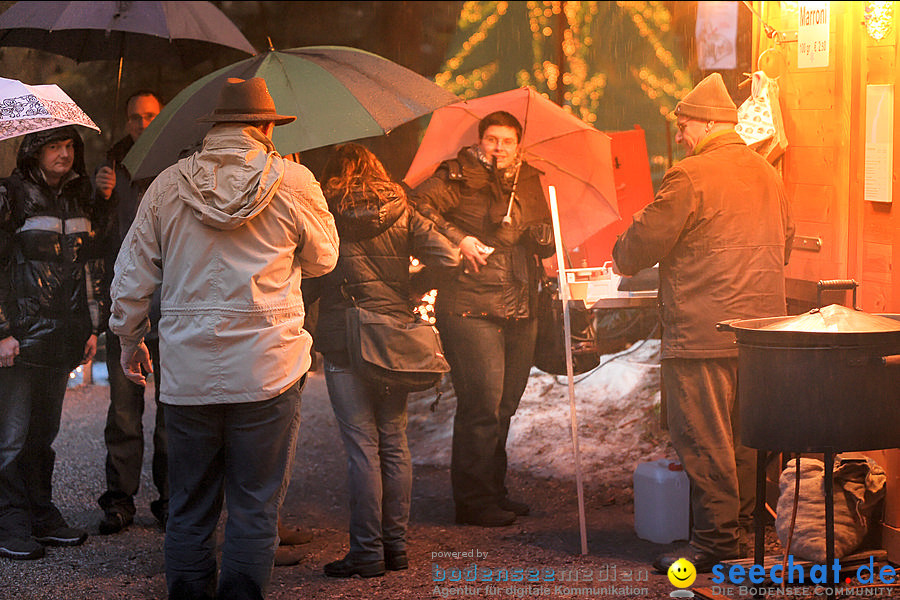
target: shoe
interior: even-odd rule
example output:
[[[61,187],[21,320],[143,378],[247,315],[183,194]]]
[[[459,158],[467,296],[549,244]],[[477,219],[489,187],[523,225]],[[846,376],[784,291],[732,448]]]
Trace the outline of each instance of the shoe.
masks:
[[[151,512],[156,519],[162,531],[165,531],[168,517],[168,499],[159,499],[151,502],[150,507]]]
[[[34,530],[33,536],[36,541],[44,545],[55,546],[78,546],[85,542],[89,534],[82,529],[74,528],[64,525],[44,530]]]
[[[396,551],[385,550],[385,565],[386,569],[392,571],[407,570],[409,567],[408,557],[406,551],[402,550],[394,550]]]
[[[386,570],[384,560],[378,560],[367,562],[355,562],[349,554],[342,559],[328,563],[323,568],[325,575],[338,578],[347,578],[357,575],[363,578],[367,578],[383,576]]]
[[[690,545],[688,545],[683,548],[658,556],[653,563],[654,568],[658,573],[666,574],[673,563],[682,558],[692,563],[697,573],[706,573],[711,572],[713,567],[725,560],[730,560],[739,557],[735,556],[722,556],[716,555],[697,549]]]
[[[516,521],[516,513],[505,510],[497,506],[490,506],[490,507],[477,511],[457,509],[456,514],[456,524],[474,525],[485,527],[499,527],[511,525]]]
[[[501,499],[498,504],[501,509],[511,512],[518,516],[527,516],[530,512],[530,507],[525,503],[512,500],[507,497]]]
[[[45,556],[45,550],[43,545],[31,538],[21,538],[12,537],[0,539],[0,557],[16,560],[31,560],[41,558]]]
[[[288,546],[305,544],[311,542],[313,538],[313,534],[311,530],[303,528],[299,526],[287,526],[279,525],[278,530],[279,544]]]
[[[274,566],[290,566],[298,564],[309,552],[305,549],[291,545],[281,545],[276,548],[274,560]]]
[[[118,533],[128,526],[133,522],[133,517],[117,511],[109,511],[105,513],[104,517],[99,524],[99,533],[102,535],[108,535]]]

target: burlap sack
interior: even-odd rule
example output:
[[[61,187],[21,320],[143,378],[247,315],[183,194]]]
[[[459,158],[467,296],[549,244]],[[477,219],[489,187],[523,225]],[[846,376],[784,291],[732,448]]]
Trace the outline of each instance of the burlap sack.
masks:
[[[853,552],[863,540],[867,532],[868,519],[884,496],[884,486],[886,479],[883,469],[870,460],[839,461],[834,473],[834,557],[841,558]],[[798,510],[789,553],[796,557],[822,564],[826,561],[825,504],[824,487],[824,464],[820,460],[803,457],[800,461],[800,486]],[[795,459],[788,463],[779,480],[780,494],[777,506],[776,531],[783,546],[787,546],[794,500],[796,465]]]

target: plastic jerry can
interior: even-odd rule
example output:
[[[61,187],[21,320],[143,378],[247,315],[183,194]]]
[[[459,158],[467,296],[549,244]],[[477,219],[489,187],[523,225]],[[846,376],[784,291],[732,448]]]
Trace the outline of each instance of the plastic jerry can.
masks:
[[[678,540],[688,540],[690,536],[690,487],[689,480],[680,463],[665,458],[655,461],[639,464],[634,472],[634,525],[638,537],[655,543],[666,544]]]

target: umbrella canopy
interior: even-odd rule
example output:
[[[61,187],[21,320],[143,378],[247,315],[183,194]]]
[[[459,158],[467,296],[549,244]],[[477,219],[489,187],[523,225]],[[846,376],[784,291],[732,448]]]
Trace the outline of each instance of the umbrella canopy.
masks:
[[[226,78],[264,78],[278,113],[298,116],[295,122],[274,128],[273,141],[279,153],[286,155],[351,140],[382,135],[439,107],[457,101],[457,97],[418,74],[382,57],[359,49],[336,46],[313,46],[280,51],[270,51],[225,67],[198,80],[179,93],[152,122],[139,138],[123,162],[135,179],[155,176],[178,159],[185,151],[198,147],[210,127],[209,123],[198,123],[196,119],[213,111]]]
[[[543,172],[542,179],[545,186],[556,186],[563,241],[569,249],[577,246],[607,225],[619,219],[616,197],[610,137],[584,122],[530,88],[526,87],[456,103],[437,109],[432,116],[420,146],[404,179],[411,188],[417,186],[432,174],[442,161],[456,157],[459,148],[478,143],[478,121],[494,111],[506,111],[516,116],[523,125],[523,136],[519,149],[519,157]]]
[[[56,85],[29,85],[14,79],[0,78],[0,141],[34,132],[69,125],[80,125],[94,129],[99,133],[100,129],[68,95]]]
[[[203,1],[66,2],[54,1],[22,1],[14,4],[0,16],[0,46],[28,47],[66,56],[78,62],[127,59],[165,63],[185,70],[229,48],[251,55],[257,52],[231,20],[212,3]]]

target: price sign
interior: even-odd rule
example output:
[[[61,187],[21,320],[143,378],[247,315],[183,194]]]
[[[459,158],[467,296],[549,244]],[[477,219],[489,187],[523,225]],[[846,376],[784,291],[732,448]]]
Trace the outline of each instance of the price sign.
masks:
[[[824,1],[810,1],[806,2],[798,2],[798,52],[797,67],[802,68],[829,67],[830,11],[830,2]]]

